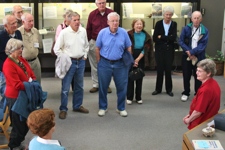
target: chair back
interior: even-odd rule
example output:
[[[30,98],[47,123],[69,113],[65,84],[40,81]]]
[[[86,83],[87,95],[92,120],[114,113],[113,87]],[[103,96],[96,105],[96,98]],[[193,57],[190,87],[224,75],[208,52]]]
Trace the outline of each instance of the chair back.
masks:
[[[9,138],[10,132],[7,132],[8,129],[11,123],[9,113],[8,106],[6,105],[6,101],[5,99],[3,109],[0,109],[0,114],[1,116],[3,111],[3,116],[4,117],[0,116],[0,127],[3,131],[3,133],[0,133],[0,135],[5,135],[6,138],[9,143]],[[8,148],[8,144],[3,144],[5,145],[0,145],[0,149],[3,148]]]

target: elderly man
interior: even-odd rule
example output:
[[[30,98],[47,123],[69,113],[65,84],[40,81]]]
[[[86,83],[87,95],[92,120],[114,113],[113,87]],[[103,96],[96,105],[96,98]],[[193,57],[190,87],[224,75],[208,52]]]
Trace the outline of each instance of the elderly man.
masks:
[[[127,91],[128,75],[128,69],[124,64],[122,59],[122,55],[124,51],[125,50],[129,50],[127,51],[131,52],[131,42],[127,32],[122,28],[119,27],[119,21],[120,17],[116,12],[112,12],[108,15],[108,19],[107,24],[108,22],[109,27],[106,28],[101,30],[97,38],[96,45],[96,57],[98,64],[97,69],[98,67],[99,92],[99,110],[98,115],[100,116],[104,116],[107,111],[107,87],[108,87],[111,80],[112,75],[113,76],[117,91],[117,111],[121,116],[126,117],[127,113],[125,109],[125,100]]]
[[[41,68],[39,60],[37,56],[38,56],[39,50],[38,51],[40,41],[39,40],[39,33],[37,29],[33,27],[34,23],[34,19],[32,15],[28,13],[24,13],[21,18],[22,18],[23,26],[17,29],[21,32],[23,40],[23,44],[24,48],[23,47],[22,57],[26,59],[35,75],[37,80],[41,83]]]
[[[21,40],[22,40],[22,37],[20,31],[17,30],[17,21],[15,17],[16,16],[10,15],[6,15],[3,20],[3,23],[5,28],[4,30],[0,32],[0,91],[2,98],[0,106],[3,103],[5,99],[5,94],[6,84],[5,77],[2,71],[3,64],[7,57],[6,53],[5,52],[5,48],[7,43],[10,38],[15,38]],[[12,140],[9,141],[11,142],[7,145],[12,149],[16,147],[22,147],[21,145],[17,145],[18,143]]]
[[[61,102],[59,118],[61,119],[65,119],[67,114],[68,93],[69,91],[72,78],[74,78],[73,104],[73,111],[84,113],[89,113],[89,111],[82,106],[81,107],[83,100],[83,80],[85,65],[85,61],[87,58],[87,56],[89,48],[86,31],[83,27],[80,27],[80,16],[77,12],[72,12],[68,17],[69,21],[71,22],[69,27],[68,27],[61,31],[55,45],[54,50],[54,51],[58,58],[64,54],[71,58],[72,64],[69,69],[62,81]]]
[[[193,74],[195,81],[195,95],[201,85],[201,81],[197,80],[196,69],[197,69],[196,64],[197,62],[202,60],[205,59],[205,49],[207,45],[208,41],[208,31],[206,27],[205,27],[201,24],[202,18],[201,12],[195,10],[192,14],[192,19],[191,17],[192,22],[186,26],[185,27],[182,32],[179,41],[179,45],[182,47],[183,51],[182,62],[183,78],[184,90],[182,93],[181,101],[187,101],[190,94],[190,83],[191,75]]]
[[[23,10],[21,6],[19,5],[15,5],[13,8],[12,12],[14,12],[12,14],[16,17],[17,21],[17,28],[18,28],[23,25],[21,17],[23,14]]]
[[[93,88],[91,89],[90,90],[91,93],[97,92],[99,87],[97,69],[97,63],[95,51],[96,47],[96,40],[99,33],[102,28],[108,27],[107,20],[107,15],[111,12],[113,12],[113,10],[106,8],[106,0],[97,0],[95,1],[98,8],[98,9],[95,10],[91,12],[88,19],[87,28],[88,41],[89,41],[90,48],[89,52],[88,57],[91,67],[91,72],[93,83]],[[108,88],[108,93],[110,93],[112,92],[110,88]]]

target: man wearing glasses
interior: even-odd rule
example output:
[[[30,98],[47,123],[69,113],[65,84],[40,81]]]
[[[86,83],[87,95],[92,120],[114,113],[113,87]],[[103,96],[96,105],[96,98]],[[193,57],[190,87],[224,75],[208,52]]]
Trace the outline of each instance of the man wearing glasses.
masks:
[[[23,10],[21,6],[20,5],[16,5],[13,7],[13,11],[12,9],[13,13],[12,14],[16,17],[17,21],[17,28],[18,28],[23,25],[21,17],[23,14]]]
[[[183,48],[182,64],[183,78],[184,90],[182,93],[181,101],[187,101],[190,94],[190,83],[191,75],[193,74],[195,81],[195,95],[202,83],[197,78],[196,72],[197,68],[196,64],[200,61],[204,59],[205,59],[205,49],[207,45],[208,41],[208,31],[206,27],[201,24],[202,18],[201,12],[197,11],[192,12],[192,16],[191,20],[193,22],[184,27],[179,40],[179,45]]]
[[[4,96],[6,86],[5,77],[2,71],[3,64],[7,57],[7,55],[5,53],[5,48],[7,43],[10,38],[15,38],[21,40],[22,40],[22,36],[19,30],[17,30],[17,21],[15,17],[16,16],[10,15],[6,15],[3,20],[3,24],[5,28],[5,29],[0,32],[0,91],[2,98],[0,103],[0,107],[2,107],[3,103],[4,103],[5,95]]]
[[[113,10],[106,8],[106,0],[96,0],[95,2],[98,8],[90,13],[88,20],[87,27],[87,33],[89,44],[89,50],[88,57],[91,67],[91,72],[93,83],[93,88],[91,89],[90,90],[91,93],[94,93],[98,91],[99,86],[98,81],[97,66],[96,53],[95,55],[96,41],[97,37],[100,30],[106,27],[108,27],[107,20],[107,15],[112,12],[113,12]],[[108,88],[108,93],[111,93],[111,90],[112,89]]]
[[[116,111],[123,117],[127,117],[127,113],[125,109],[125,102],[127,90],[128,76],[128,69],[125,65],[122,59],[122,56],[125,50],[128,50],[131,54],[131,46],[132,44],[128,35],[125,29],[119,27],[119,20],[120,16],[115,12],[111,12],[108,16],[108,21],[109,27],[105,28],[100,31],[96,41],[96,57],[98,64],[97,68],[98,73],[99,85],[99,109],[98,116],[104,116],[107,111],[107,105],[108,107],[107,98],[107,87],[108,87],[112,77],[112,75],[116,86],[117,96],[117,107]]]
[[[33,71],[37,81],[39,81],[41,84],[41,66],[38,57],[39,49],[38,51],[40,41],[39,40],[39,33],[37,29],[33,27],[34,23],[34,19],[32,14],[28,13],[24,13],[21,17],[23,25],[24,26],[19,27],[18,29],[21,33],[22,34],[23,42],[24,49],[22,53],[22,57],[27,60],[32,70]]]

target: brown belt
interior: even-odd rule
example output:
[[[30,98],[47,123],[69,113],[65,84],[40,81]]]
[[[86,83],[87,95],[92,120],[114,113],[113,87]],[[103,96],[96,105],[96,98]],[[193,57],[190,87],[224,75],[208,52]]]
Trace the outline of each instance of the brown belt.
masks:
[[[110,60],[102,56],[101,55],[102,58],[108,61],[112,62],[116,62],[121,60],[122,59],[114,60]]]
[[[78,61],[82,59],[83,57],[83,56],[79,58],[70,58],[73,60],[77,60]]]

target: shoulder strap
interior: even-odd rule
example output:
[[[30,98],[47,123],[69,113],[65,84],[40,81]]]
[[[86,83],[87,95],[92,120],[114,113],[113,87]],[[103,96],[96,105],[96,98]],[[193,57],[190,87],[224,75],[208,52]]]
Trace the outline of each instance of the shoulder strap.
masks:
[[[61,28],[64,29],[63,26],[63,24],[61,24]]]

